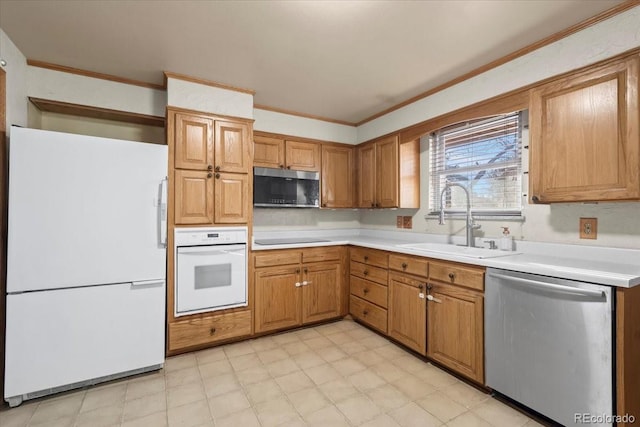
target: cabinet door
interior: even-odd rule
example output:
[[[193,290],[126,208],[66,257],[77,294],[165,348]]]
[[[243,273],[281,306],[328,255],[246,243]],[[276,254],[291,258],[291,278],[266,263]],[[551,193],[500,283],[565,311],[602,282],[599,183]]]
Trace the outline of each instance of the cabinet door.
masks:
[[[215,121],[215,170],[218,171],[240,173],[248,173],[250,165],[249,146],[249,125],[245,123],[226,121]]]
[[[254,152],[253,165],[258,167],[285,168],[284,159],[285,153],[284,146],[285,144],[283,139],[269,137],[257,135],[254,135]]]
[[[214,202],[213,201],[213,173],[205,171],[198,171],[182,170],[176,169],[174,174],[175,180],[175,209],[174,213],[176,225],[193,224],[209,224],[213,223]]]
[[[427,348],[427,355],[437,361],[463,375],[480,383],[484,383],[484,371],[483,298],[481,294],[464,290],[450,285],[430,284],[431,288],[429,292],[434,298],[428,305],[427,335],[428,339]]]
[[[286,141],[285,146],[286,152],[285,156],[286,162],[286,166],[288,169],[320,172],[320,144],[316,143],[312,143],[295,141]]]
[[[376,200],[375,187],[376,189],[375,147],[374,143],[366,146],[357,148],[357,207],[366,208],[375,207]]]
[[[399,185],[398,181],[399,177],[398,170],[398,136],[392,136],[375,144],[376,148],[376,199],[377,207],[387,208],[399,206]]]
[[[243,224],[248,222],[249,197],[249,188],[248,175],[244,174],[224,173],[215,173],[215,223],[227,224],[225,223]]]
[[[388,326],[388,332],[390,336],[412,349],[422,354],[426,354],[426,289],[426,285],[425,281],[421,281],[410,277],[391,273],[389,281]]]
[[[557,80],[531,91],[530,130],[530,192],[532,201],[542,203],[580,201],[624,200],[640,198],[640,154],[638,102],[638,70],[640,60],[635,56]]]
[[[321,203],[322,207],[335,208],[344,208],[353,207],[354,199],[354,178],[353,171],[354,167],[353,154],[353,148],[328,145],[322,145],[322,162],[321,185],[322,198]]]
[[[286,267],[288,268],[279,267],[259,269],[255,270],[255,333],[297,326],[301,323],[301,296],[300,288],[295,285],[300,282],[300,267]]]
[[[214,121],[206,117],[177,113],[175,115],[175,168],[183,169],[202,170],[213,169],[213,159]]]
[[[303,266],[303,277],[302,288],[303,292],[302,321],[304,323],[313,322],[340,316],[341,275],[342,275],[340,263],[323,263],[321,264],[309,264]]]

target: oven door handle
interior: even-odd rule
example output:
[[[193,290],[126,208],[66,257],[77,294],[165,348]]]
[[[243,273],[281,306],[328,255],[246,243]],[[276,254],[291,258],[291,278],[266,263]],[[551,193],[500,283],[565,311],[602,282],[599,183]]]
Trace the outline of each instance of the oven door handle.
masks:
[[[204,246],[182,247],[177,247],[177,254],[202,255],[212,255],[210,254],[224,255],[228,254],[242,251],[243,255],[246,251],[246,244],[240,244],[236,245],[208,245]]]

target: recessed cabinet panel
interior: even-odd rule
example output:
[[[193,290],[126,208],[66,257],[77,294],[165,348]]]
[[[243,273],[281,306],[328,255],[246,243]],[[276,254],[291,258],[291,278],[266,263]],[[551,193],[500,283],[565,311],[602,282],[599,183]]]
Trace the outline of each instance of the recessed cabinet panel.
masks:
[[[301,323],[301,294],[297,285],[300,280],[299,267],[284,268],[283,267],[256,269],[255,276],[255,332],[262,332],[296,326]]]
[[[394,136],[376,143],[376,207],[386,208],[399,207],[399,177],[398,172],[399,168],[398,157],[398,136]]]
[[[353,207],[354,203],[354,152],[353,148],[328,145],[323,145],[322,148],[321,199],[322,207],[333,208],[344,208]]]
[[[314,264],[303,267],[303,280],[302,284],[303,300],[302,322],[305,323],[318,321],[326,319],[334,318],[340,315],[341,277],[341,272],[340,263],[330,263]]]
[[[357,206],[364,208],[375,208],[376,198],[375,190],[376,184],[375,151],[375,144],[371,144],[357,149],[357,169],[358,195]]]
[[[229,223],[240,224],[248,223],[249,189],[248,175],[243,174],[223,173],[215,173],[215,223],[225,224]]]
[[[286,141],[285,146],[285,150],[286,166],[288,169],[320,172],[320,143],[314,143],[295,141]]]
[[[249,126],[243,123],[224,121],[215,121],[215,133],[216,137],[215,148],[215,170],[218,171],[240,173],[248,173],[250,165],[249,146]]]
[[[175,167],[183,169],[206,170],[213,165],[213,158],[214,124],[213,120],[203,117],[176,113],[175,116]]]
[[[394,273],[390,275],[389,282],[388,332],[391,337],[399,341],[408,347],[422,354],[426,354],[426,281],[422,281]]]
[[[258,167],[285,168],[285,161],[284,157],[285,153],[284,146],[284,140],[282,139],[263,136],[259,135],[254,135],[254,154],[253,165]]]
[[[174,216],[176,225],[197,224],[209,224],[213,222],[213,212],[214,208],[213,195],[213,181],[211,173],[205,171],[175,170],[175,212]]]

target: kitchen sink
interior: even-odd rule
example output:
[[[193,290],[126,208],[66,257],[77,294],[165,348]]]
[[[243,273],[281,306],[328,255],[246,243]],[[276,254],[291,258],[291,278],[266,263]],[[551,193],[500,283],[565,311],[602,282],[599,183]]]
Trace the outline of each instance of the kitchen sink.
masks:
[[[415,244],[405,244],[397,245],[397,247],[410,249],[427,252],[454,255],[465,257],[478,259],[487,258],[493,258],[507,256],[516,254],[517,252],[494,250],[483,248],[470,247],[450,244],[434,243],[417,243]]]

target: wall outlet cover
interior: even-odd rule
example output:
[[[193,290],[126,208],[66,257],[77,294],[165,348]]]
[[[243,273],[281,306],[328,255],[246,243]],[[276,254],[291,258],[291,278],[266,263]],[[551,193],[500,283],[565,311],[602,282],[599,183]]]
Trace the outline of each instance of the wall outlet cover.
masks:
[[[403,228],[408,229],[412,229],[412,216],[403,216]]]
[[[597,239],[597,218],[580,218],[580,239]]]

